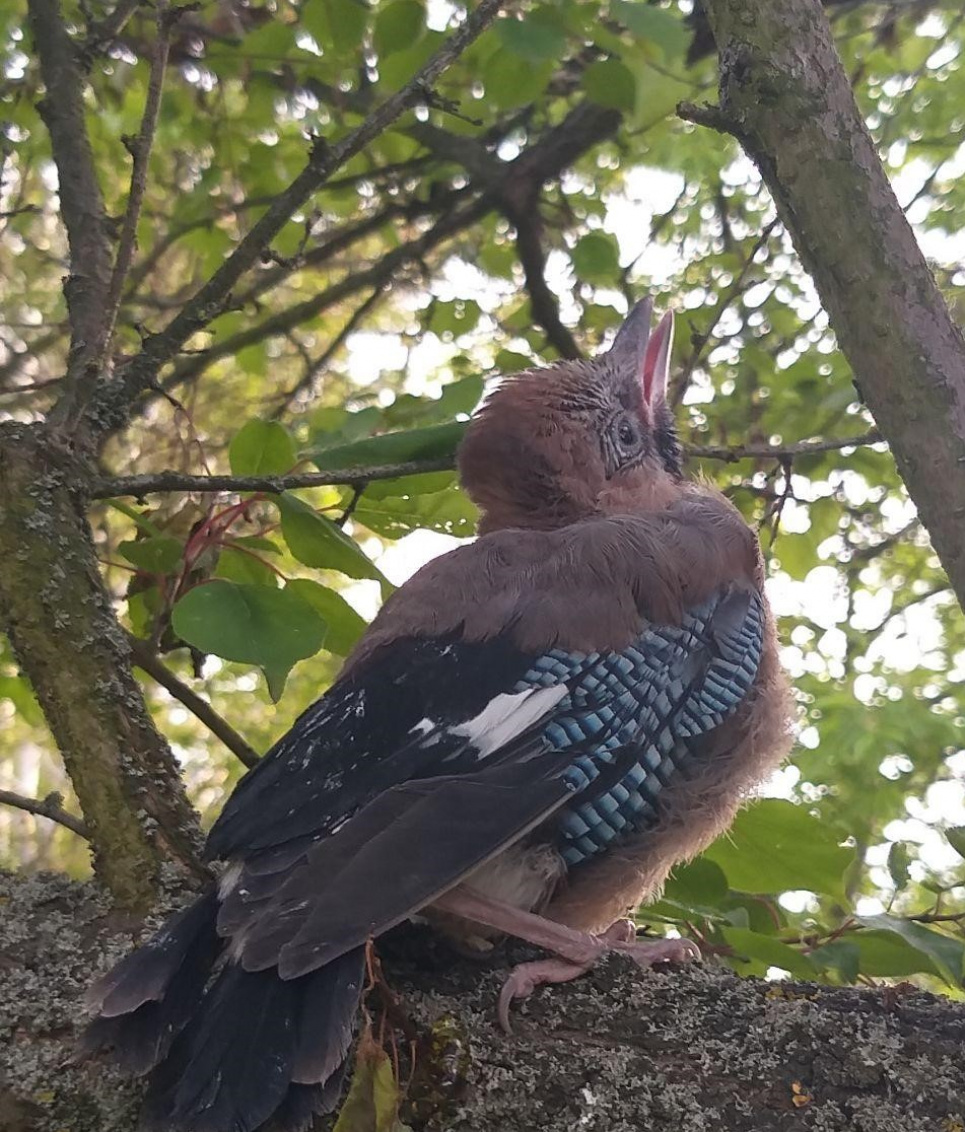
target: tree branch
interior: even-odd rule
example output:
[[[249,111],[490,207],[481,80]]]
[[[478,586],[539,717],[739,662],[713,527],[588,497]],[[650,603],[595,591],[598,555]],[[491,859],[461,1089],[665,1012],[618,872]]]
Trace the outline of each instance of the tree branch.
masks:
[[[192,335],[209,324],[222,311],[236,282],[251,268],[288,221],[333,174],[395,121],[404,111],[424,100],[426,91],[496,17],[503,0],[480,0],[461,26],[449,37],[412,80],[382,103],[357,129],[333,146],[316,137],[306,167],[284,191],[279,194],[222,265],[162,331],[147,338],[140,353],[125,367],[118,380],[104,389],[91,405],[87,423],[93,440],[98,443],[123,424],[139,395],[156,384],[160,369],[174,358]],[[50,3],[54,0],[32,0],[36,3]]]
[[[131,268],[136,247],[137,226],[147,182],[148,164],[158,120],[169,49],[172,15],[166,0],[156,0],[157,15],[156,24],[157,33],[153,51],[148,89],[138,135],[131,146],[132,168],[130,189],[115,261],[105,304],[105,312],[94,360],[103,361],[109,353],[124,286]],[[175,11],[172,16],[176,19],[179,12]]]
[[[249,769],[259,761],[258,754],[213,707],[174,674],[151,649],[148,643],[128,633],[134,665],[139,667],[167,691],[194,715]]]
[[[141,498],[149,494],[173,492],[232,493],[259,492],[278,494],[288,490],[330,485],[359,485],[374,481],[454,468],[454,456],[434,459],[368,467],[361,466],[335,470],[331,472],[301,473],[274,476],[194,475],[171,471],[124,477],[105,477],[93,481],[91,498],[112,498],[123,495]]]
[[[355,294],[370,288],[383,288],[403,266],[421,261],[426,254],[447,239],[471,226],[493,209],[493,202],[486,198],[476,198],[463,207],[439,218],[432,227],[408,243],[397,246],[366,269],[347,273],[335,283],[302,302],[279,312],[178,363],[161,388],[166,392],[196,378],[216,360],[232,355],[249,345],[287,333]]]
[[[455,456],[448,456],[435,459],[384,465],[348,467],[331,471],[298,473],[274,476],[196,475],[170,471],[123,477],[102,477],[92,483],[91,498],[112,498],[124,495],[138,498],[157,493],[263,492],[275,494],[290,490],[332,485],[363,485],[369,482],[450,469],[455,466]],[[744,459],[779,460],[881,443],[882,436],[873,429],[860,435],[836,439],[810,439],[783,445],[685,446],[687,457],[697,459],[711,459],[734,462]]]
[[[82,77],[74,47],[63,20],[59,0],[28,0],[28,15],[46,93],[38,108],[49,133],[58,175],[60,210],[67,234],[70,256],[70,272],[63,286],[72,330],[66,389],[49,420],[55,425],[70,417],[77,402],[83,399],[85,386],[94,378],[88,371],[102,319],[111,273],[111,251],[103,198],[97,177],[84,114]]]
[[[965,603],[965,343],[948,310],[887,177],[836,52],[828,22],[818,0],[705,0],[704,6],[718,45],[720,60],[720,104],[723,120],[758,166],[806,269],[810,272],[864,398],[894,454],[899,471],[959,599]]]
[[[62,808],[63,796],[55,791],[42,799],[32,799],[0,788],[0,804],[16,808],[36,816],[42,816],[63,826],[85,839],[90,839],[89,831],[81,819],[71,814]]]
[[[744,459],[777,460],[792,460],[796,457],[867,446],[882,442],[883,438],[877,429],[871,429],[861,434],[844,438],[808,439],[783,445],[754,444],[730,446],[700,445],[685,445],[685,454],[691,459],[713,459],[731,463]]]

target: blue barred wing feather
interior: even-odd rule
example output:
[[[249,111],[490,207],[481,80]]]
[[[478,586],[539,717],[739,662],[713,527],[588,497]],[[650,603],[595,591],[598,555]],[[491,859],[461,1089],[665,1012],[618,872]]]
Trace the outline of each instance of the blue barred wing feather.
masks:
[[[731,586],[688,611],[679,626],[645,626],[629,647],[615,653],[579,653],[550,649],[536,656],[513,649],[511,641],[399,640],[303,716],[258,781],[257,767],[236,811],[225,813],[243,850],[241,879],[225,894],[219,930],[239,934],[236,951],[251,971],[277,963],[285,978],[299,977],[420,909],[519,838],[530,833],[553,840],[567,865],[577,867],[628,834],[646,829],[660,814],[660,793],[687,771],[696,756],[691,741],[720,725],[739,704],[754,682],[763,646],[763,601],[754,590]]]

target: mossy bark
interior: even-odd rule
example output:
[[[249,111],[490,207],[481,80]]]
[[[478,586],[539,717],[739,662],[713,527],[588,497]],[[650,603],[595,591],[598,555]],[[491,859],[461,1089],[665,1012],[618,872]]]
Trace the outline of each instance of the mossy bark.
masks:
[[[799,983],[772,984],[709,965],[663,972],[644,972],[618,957],[568,986],[543,988],[513,1010],[516,1033],[508,1038],[495,1026],[494,1003],[506,973],[503,954],[489,968],[445,954],[423,935],[384,948],[384,976],[400,1000],[391,1025],[376,1028],[388,1053],[399,1052],[405,1080],[410,1037],[417,1043],[415,1074],[399,1115],[416,1132],[953,1132],[965,1128],[965,1084],[960,1057],[965,1037],[965,1005],[907,988],[835,988]],[[102,1065],[73,1066],[68,1059],[82,1016],[80,1003],[86,984],[130,948],[133,932],[120,929],[99,889],[54,876],[0,876],[0,1127],[9,1132],[134,1132],[141,1088]],[[378,1023],[378,994],[368,1000]],[[318,1122],[316,1132],[332,1129],[330,1119]]]
[[[173,755],[152,724],[131,669],[128,646],[100,577],[90,531],[84,516],[84,469],[56,449],[41,426],[3,424],[0,429],[0,625],[7,632],[24,675],[29,678],[60,750],[89,829],[96,873],[121,906],[143,910],[154,900],[158,870],[164,859],[194,860],[198,835],[196,816],[186,799]]]
[[[720,113],[701,116],[735,135],[759,168],[805,267],[810,272],[855,376],[856,384],[893,452],[899,470],[960,601],[965,605],[965,345],[891,187],[857,106],[819,0],[703,0],[720,55]]]

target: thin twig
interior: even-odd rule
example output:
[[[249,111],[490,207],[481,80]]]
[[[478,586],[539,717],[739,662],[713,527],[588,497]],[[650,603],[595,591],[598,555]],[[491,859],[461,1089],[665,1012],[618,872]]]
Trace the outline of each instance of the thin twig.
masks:
[[[104,320],[94,359],[101,362],[109,355],[123,289],[133,261],[137,238],[137,227],[147,183],[148,164],[158,121],[169,50],[172,21],[167,0],[156,0],[157,17],[156,24],[157,31],[145,104],[138,135],[131,146],[132,168],[130,189],[115,261],[105,304]]]
[[[134,663],[165,689],[204,724],[246,767],[252,767],[260,760],[255,751],[208,702],[198,695],[165,666],[151,649],[148,643],[129,634],[129,638]]]
[[[0,790],[0,804],[7,805],[37,816],[43,816],[69,829],[81,837],[89,840],[90,836],[88,829],[82,820],[66,811],[62,808],[63,798],[61,794],[54,792],[41,799],[28,798],[7,790]]]
[[[83,46],[83,52],[88,58],[103,47],[110,44],[121,32],[131,17],[142,4],[144,0],[120,0],[111,13],[101,20],[90,25],[87,37]]]
[[[754,444],[730,446],[700,445],[685,445],[685,453],[690,459],[713,459],[731,463],[744,459],[792,459],[796,457],[867,446],[881,443],[883,439],[879,431],[874,428],[859,435],[843,438],[809,439],[782,445]]]
[[[304,375],[288,390],[278,395],[276,405],[271,414],[271,419],[276,420],[281,417],[294,401],[303,395],[314,396],[319,376],[324,372],[332,359],[365,317],[383,297],[385,290],[382,286],[377,286],[375,290],[358,306],[335,337],[318,357],[307,365]]]
[[[724,314],[737,297],[742,293],[748,275],[753,265],[756,255],[766,244],[778,222],[776,216],[764,227],[745,260],[740,271],[718,304],[708,325],[703,332],[695,341],[690,355],[680,376],[673,381],[669,399],[674,408],[679,406],[689,386],[695,370],[701,361],[705,350]]]
[[[195,475],[171,471],[124,477],[104,477],[94,481],[90,496],[95,499],[129,496],[140,498],[157,493],[182,492],[186,493],[257,492],[276,494],[289,490],[335,485],[362,485],[368,482],[452,469],[456,463],[453,456],[383,465],[347,467],[330,471],[297,473],[273,476]],[[687,457],[698,459],[714,459],[732,463],[744,459],[787,459],[879,443],[883,440],[877,430],[873,429],[860,435],[836,439],[810,439],[784,445],[686,446]]]
[[[503,0],[480,0],[463,23],[406,85],[387,99],[349,135],[332,146],[319,137],[314,140],[306,167],[284,191],[280,193],[231,254],[162,331],[145,339],[141,352],[126,366],[118,381],[101,389],[101,396],[90,406],[89,423],[94,439],[99,441],[124,423],[134,402],[142,393],[156,385],[159,369],[172,360],[193,334],[207,326],[223,309],[237,281],[256,263],[288,221],[335,172],[361,151],[407,110],[425,100],[427,90],[496,17]]]

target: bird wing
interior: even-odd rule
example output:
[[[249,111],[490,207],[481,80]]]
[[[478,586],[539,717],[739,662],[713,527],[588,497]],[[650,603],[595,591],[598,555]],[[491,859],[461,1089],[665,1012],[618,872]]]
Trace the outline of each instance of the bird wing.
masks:
[[[511,553],[489,554],[485,539],[465,549],[479,558],[480,589],[514,599],[481,640],[466,639],[468,622],[451,609],[452,627],[436,637],[386,632],[410,615],[403,590],[376,630],[377,647],[368,649],[241,783],[209,837],[209,854],[230,859],[218,931],[234,936],[233,953],[251,971],[277,964],[284,979],[298,977],[394,925],[425,905],[555,813],[570,810],[577,796],[601,808],[640,773],[665,778],[682,741],[719,725],[741,701],[755,679],[765,618],[760,596],[747,578],[725,583],[678,615],[677,624],[656,624],[641,613],[639,565],[613,557],[613,543],[603,540],[604,556],[574,555],[568,542],[543,543],[552,553],[524,571]],[[568,593],[581,569],[590,594],[629,612],[611,648],[572,649],[558,624],[546,623],[542,650],[519,638],[520,618],[530,604],[547,600],[553,582]],[[460,586],[433,586],[433,604],[459,602]],[[463,584],[467,554],[451,578]],[[679,590],[659,600],[684,605]],[[628,550],[641,550],[638,530]],[[520,551],[530,563],[533,546]]]

